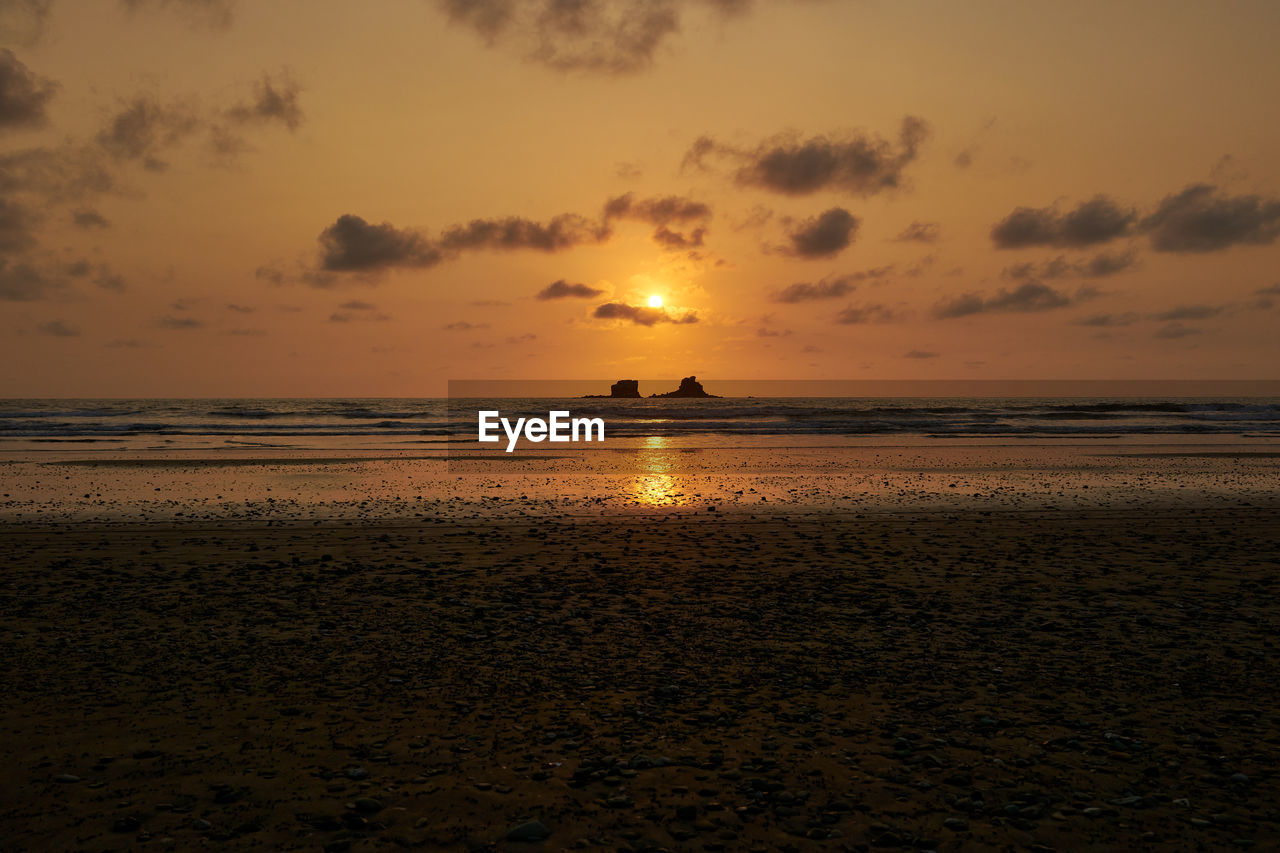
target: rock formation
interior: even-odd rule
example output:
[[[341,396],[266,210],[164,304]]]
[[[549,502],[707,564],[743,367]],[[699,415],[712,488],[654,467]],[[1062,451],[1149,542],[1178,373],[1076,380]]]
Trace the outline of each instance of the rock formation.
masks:
[[[712,398],[716,396],[706,393],[701,384],[696,380],[696,376],[682,378],[679,388],[673,391],[663,394],[654,394],[649,396],[659,398]]]

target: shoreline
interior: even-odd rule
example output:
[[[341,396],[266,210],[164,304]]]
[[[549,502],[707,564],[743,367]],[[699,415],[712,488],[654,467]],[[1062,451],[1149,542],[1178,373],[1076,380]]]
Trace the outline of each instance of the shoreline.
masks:
[[[1280,615],[1272,558],[1280,547],[1280,516],[1266,508],[1144,510],[1140,524],[1116,510],[949,516],[672,514],[383,525],[375,518],[328,526],[0,529],[11,564],[0,590],[9,619],[0,639],[14,685],[1,702],[9,752],[2,779],[10,795],[0,834],[9,849],[225,846],[350,850],[386,844],[444,850],[541,849],[506,836],[535,819],[549,832],[548,849],[807,849],[1026,847],[1058,849],[1231,846],[1238,837],[1264,848],[1279,841],[1275,631]]]

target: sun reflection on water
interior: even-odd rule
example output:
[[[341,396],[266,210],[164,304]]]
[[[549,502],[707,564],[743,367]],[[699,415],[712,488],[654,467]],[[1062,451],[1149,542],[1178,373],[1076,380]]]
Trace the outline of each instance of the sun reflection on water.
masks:
[[[673,472],[677,467],[668,437],[650,436],[641,444],[637,456],[640,472],[632,482],[630,491],[632,499],[639,504],[652,507],[667,507],[685,505],[689,500],[682,479]]]

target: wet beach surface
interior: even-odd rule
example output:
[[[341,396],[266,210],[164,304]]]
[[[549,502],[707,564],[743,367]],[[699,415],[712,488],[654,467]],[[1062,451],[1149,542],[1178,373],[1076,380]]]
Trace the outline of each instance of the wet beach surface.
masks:
[[[634,480],[582,480],[566,502],[563,484],[531,471],[512,495],[510,475],[418,469],[377,461],[366,469],[368,494],[341,501],[315,486],[324,477],[290,480],[297,467],[252,480],[255,490],[207,504],[198,471],[22,467],[3,506],[0,653],[6,662],[0,844],[4,849],[1273,849],[1280,842],[1276,460],[1267,457],[1107,459],[995,466],[992,457],[911,458],[899,467],[757,476],[757,491],[740,494],[730,472],[640,466]],[[507,476],[507,492],[487,495],[487,483]],[[132,495],[91,496],[111,483]]]

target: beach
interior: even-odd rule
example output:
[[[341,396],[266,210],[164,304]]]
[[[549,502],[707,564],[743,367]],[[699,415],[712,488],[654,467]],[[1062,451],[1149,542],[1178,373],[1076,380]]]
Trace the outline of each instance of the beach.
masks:
[[[0,839],[5,850],[186,848],[527,850],[1206,849],[1274,847],[1280,840],[1276,641],[1277,447],[1254,443],[847,447],[757,451],[650,447],[560,458],[430,458],[419,452],[346,454],[269,451],[137,456],[58,448],[8,458],[2,518],[5,793]]]

